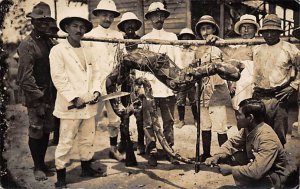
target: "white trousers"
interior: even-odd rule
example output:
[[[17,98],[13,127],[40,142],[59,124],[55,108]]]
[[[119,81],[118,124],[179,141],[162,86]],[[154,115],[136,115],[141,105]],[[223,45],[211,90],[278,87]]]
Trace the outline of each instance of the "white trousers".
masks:
[[[86,161],[91,160],[94,154],[93,145],[95,134],[95,117],[92,117],[88,119],[60,119],[60,130],[59,143],[57,146],[55,153],[55,163],[56,169],[61,169],[65,168],[67,163],[69,163],[70,159],[70,153],[75,141],[74,140],[77,135],[79,156],[81,161]]]
[[[98,104],[97,114],[95,119],[96,121],[96,125],[97,125],[100,119],[100,116],[104,109],[104,106],[106,109],[109,122],[108,126],[108,130],[110,137],[114,137],[118,136],[120,123],[120,118],[115,114],[113,109],[109,101],[107,100],[108,101],[100,102]]]

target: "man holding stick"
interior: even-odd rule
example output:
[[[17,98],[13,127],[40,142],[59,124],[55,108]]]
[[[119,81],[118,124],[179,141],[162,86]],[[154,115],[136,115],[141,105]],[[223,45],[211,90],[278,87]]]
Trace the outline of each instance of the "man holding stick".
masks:
[[[266,184],[272,184],[276,188],[282,188],[285,181],[289,172],[286,153],[278,137],[271,127],[263,121],[266,113],[266,109],[264,103],[260,100],[250,98],[242,101],[239,105],[239,109],[237,113],[237,126],[239,130],[239,133],[231,138],[226,142],[224,144],[213,157],[206,159],[205,164],[208,165],[217,165],[224,176],[227,175],[232,174],[237,185],[242,186],[251,186],[251,188],[261,187]],[[269,180],[270,177],[271,183]]]
[[[219,75],[213,75],[202,79],[203,93],[199,96],[201,104],[200,112],[201,116],[200,117],[203,152],[201,156],[200,161],[204,162],[206,158],[211,157],[210,150],[211,152],[211,147],[212,127],[214,127],[218,134],[218,142],[220,147],[227,139],[227,108],[231,108],[229,107],[232,106],[228,88],[226,80],[222,79]],[[213,17],[209,15],[203,15],[199,20],[195,27],[196,34],[197,34],[203,39],[209,42],[210,39],[219,38],[216,36],[219,32],[219,27]],[[217,47],[210,45],[205,45],[198,48],[196,52],[196,58],[201,60],[201,65],[207,65],[211,64],[215,62],[223,62],[223,52]]]

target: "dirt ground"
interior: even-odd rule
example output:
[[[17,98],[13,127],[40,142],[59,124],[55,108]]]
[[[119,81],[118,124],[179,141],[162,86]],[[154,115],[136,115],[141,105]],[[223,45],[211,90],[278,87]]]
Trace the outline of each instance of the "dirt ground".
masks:
[[[212,168],[201,166],[199,173],[195,173],[194,166],[182,163],[179,165],[173,165],[166,161],[162,154],[159,159],[159,165],[155,168],[148,166],[146,157],[136,155],[138,163],[138,167],[126,167],[124,163],[120,163],[115,160],[108,158],[109,146],[109,139],[106,127],[107,120],[104,117],[97,128],[95,143],[95,152],[93,167],[99,167],[103,170],[107,170],[108,176],[101,178],[92,178],[84,179],[79,176],[81,169],[76,146],[72,150],[73,159],[67,169],[67,179],[68,187],[73,189],[116,188],[143,188],[147,189],[160,188],[221,188],[235,186],[234,181],[231,175],[223,177],[216,168]],[[27,131],[28,129],[28,119],[26,115],[26,108],[20,105],[10,105],[7,109],[7,116],[9,120],[9,129],[7,134],[6,145],[7,150],[3,156],[7,159],[8,168],[17,184],[23,187],[33,189],[46,189],[53,188],[56,181],[56,175],[48,178],[48,180],[40,182],[35,181],[33,174],[33,163],[29,152]],[[186,114],[186,119],[187,125],[181,129],[175,128],[175,144],[174,148],[183,156],[191,158],[196,156],[195,155],[196,128],[192,123],[190,108],[188,106]],[[289,136],[286,148],[288,153],[295,167],[300,164],[299,138]],[[54,166],[54,158],[55,146],[49,146],[46,158],[47,164]],[[212,155],[216,150],[218,145],[216,132],[213,132]],[[136,140],[136,128],[134,118],[131,118],[131,130],[134,140]],[[229,129],[228,133],[229,137],[236,133],[238,129],[234,126]]]

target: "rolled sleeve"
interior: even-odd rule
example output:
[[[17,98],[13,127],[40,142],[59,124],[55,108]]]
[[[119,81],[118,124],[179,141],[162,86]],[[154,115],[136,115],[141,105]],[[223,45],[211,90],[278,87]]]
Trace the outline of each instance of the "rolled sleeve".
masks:
[[[240,150],[241,150],[241,148],[245,146],[246,141],[244,128],[243,130],[242,128],[238,134],[234,136],[229,139],[223,144],[215,155],[220,155],[224,154],[228,155],[232,155],[236,152]]]

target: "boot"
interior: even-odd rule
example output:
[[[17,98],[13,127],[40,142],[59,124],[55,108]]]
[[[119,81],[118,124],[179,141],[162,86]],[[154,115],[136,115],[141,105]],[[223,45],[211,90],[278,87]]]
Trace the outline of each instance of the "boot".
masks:
[[[220,148],[222,145],[223,144],[228,140],[228,138],[226,132],[225,134],[218,134],[218,141]]]
[[[200,162],[204,162],[207,158],[211,157],[210,150],[211,152],[211,137],[212,135],[211,131],[202,131],[202,139],[203,149],[203,153],[200,157]]]
[[[156,167],[158,165],[157,160],[157,155],[154,153],[150,153],[149,156],[148,161],[148,165],[153,166],[151,167]]]
[[[182,128],[185,124],[184,120],[185,112],[185,106],[177,106],[179,118],[179,124],[178,122],[177,128]]]
[[[145,139],[144,134],[145,136],[144,132],[142,123],[137,125],[138,136],[138,140],[137,153],[139,155],[144,155],[145,153],[145,147],[146,149],[144,142],[144,137]]]
[[[121,162],[125,161],[124,160],[124,158],[122,154],[118,151],[117,146],[112,146],[110,147],[109,156],[110,158],[115,159]]]
[[[60,123],[60,119],[59,118],[55,118],[54,122],[55,120],[55,126],[56,126],[54,130],[53,137],[53,142],[52,140],[53,145],[57,145],[59,142],[59,137]]]
[[[169,161],[171,164],[176,165],[180,165],[180,162],[176,159],[170,155],[168,153],[166,157],[167,161]]]
[[[57,174],[57,182],[55,184],[55,188],[58,189],[67,188],[66,181],[66,168],[62,169],[57,170],[59,169],[56,170]]]
[[[198,117],[199,115],[197,109],[197,105],[196,104],[192,104],[191,107],[192,112],[195,122],[196,123],[197,123]]]
[[[121,128],[120,133],[121,133],[120,142],[118,146],[118,150],[120,153],[124,153],[126,150],[126,138],[125,134],[122,130]]]
[[[55,130],[54,129],[53,136],[52,145],[56,146],[57,144],[58,146],[59,140],[59,128]]]
[[[134,152],[133,148],[133,144],[131,140],[129,139],[127,140],[126,153],[125,166],[128,167],[133,167],[138,165]]]
[[[82,171],[80,176],[83,177],[103,177],[107,176],[106,173],[103,173],[99,171],[95,170],[91,167],[91,161],[81,161],[81,165]]]

